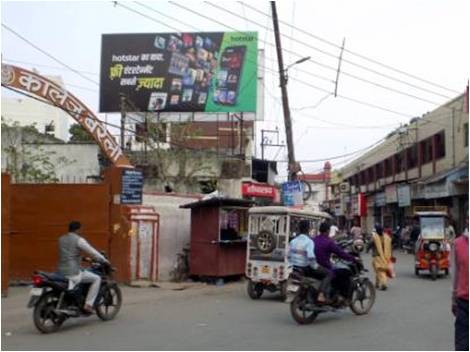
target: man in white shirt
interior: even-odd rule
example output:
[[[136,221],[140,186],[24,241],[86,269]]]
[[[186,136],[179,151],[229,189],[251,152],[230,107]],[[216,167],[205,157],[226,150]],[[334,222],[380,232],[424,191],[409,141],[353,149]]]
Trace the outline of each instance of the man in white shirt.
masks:
[[[331,238],[335,238],[338,233],[339,233],[339,229],[336,225],[336,223],[332,223],[331,227],[330,228],[329,237]]]
[[[299,234],[289,242],[288,259],[289,263],[302,271],[304,275],[312,277],[321,278],[322,281],[319,289],[318,302],[322,303],[326,303],[326,295],[331,279],[331,277],[327,271],[317,264],[314,253],[314,241],[308,236],[310,228],[310,224],[308,220],[301,220],[298,226]]]

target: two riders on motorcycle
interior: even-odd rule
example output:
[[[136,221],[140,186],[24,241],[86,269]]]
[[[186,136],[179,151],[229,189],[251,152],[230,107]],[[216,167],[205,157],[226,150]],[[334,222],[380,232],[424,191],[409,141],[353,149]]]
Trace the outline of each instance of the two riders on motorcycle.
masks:
[[[349,254],[340,248],[334,240],[329,237],[330,224],[326,222],[321,223],[319,229],[319,234],[313,239],[309,236],[310,224],[309,220],[301,220],[298,227],[299,233],[290,243],[288,256],[289,262],[294,266],[294,270],[300,271],[306,276],[315,278],[321,280],[317,302],[321,304],[329,304],[331,280],[334,278],[334,271],[331,262],[331,255],[334,254],[340,258],[352,262],[361,260]]]

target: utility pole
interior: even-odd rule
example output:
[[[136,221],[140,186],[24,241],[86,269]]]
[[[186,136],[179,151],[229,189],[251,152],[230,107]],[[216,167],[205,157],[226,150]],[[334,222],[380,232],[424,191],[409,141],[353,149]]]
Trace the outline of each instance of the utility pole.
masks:
[[[120,139],[121,149],[124,150],[125,150],[124,134],[125,127],[126,111],[126,100],[125,95],[121,93],[120,98],[121,117],[120,126]]]
[[[276,43],[280,78],[280,83],[282,98],[282,102],[286,135],[286,140],[288,151],[288,181],[296,180],[298,171],[300,171],[300,165],[297,164],[295,160],[295,155],[293,141],[292,125],[291,121],[288,97],[287,88],[287,77],[284,67],[281,44],[278,20],[275,1],[270,1],[271,5],[273,21],[273,25]]]

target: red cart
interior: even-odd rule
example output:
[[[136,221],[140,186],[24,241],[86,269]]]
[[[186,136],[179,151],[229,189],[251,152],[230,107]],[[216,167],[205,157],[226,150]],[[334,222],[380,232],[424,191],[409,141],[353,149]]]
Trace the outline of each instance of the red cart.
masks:
[[[244,275],[246,262],[246,248],[248,229],[248,209],[254,203],[248,200],[228,198],[213,198],[183,205],[180,208],[191,209],[191,238],[190,243],[189,266],[190,275],[202,278],[221,278],[231,276]]]

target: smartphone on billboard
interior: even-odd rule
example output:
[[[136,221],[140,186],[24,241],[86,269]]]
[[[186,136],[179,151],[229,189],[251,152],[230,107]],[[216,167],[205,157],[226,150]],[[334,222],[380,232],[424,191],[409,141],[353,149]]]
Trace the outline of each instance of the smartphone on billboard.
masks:
[[[246,49],[246,46],[234,46],[225,48],[220,58],[219,72],[216,78],[216,82],[213,99],[215,104],[226,105],[236,105],[239,94],[241,75],[243,67]]]

